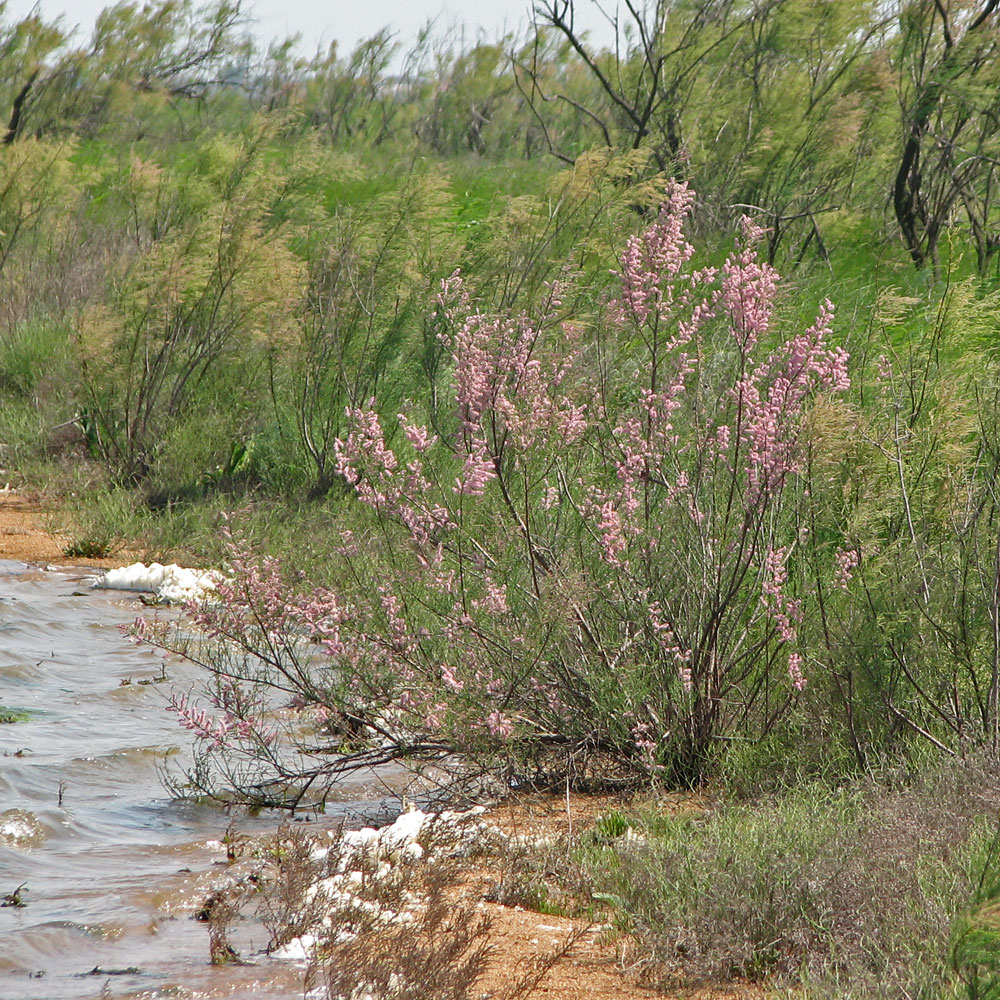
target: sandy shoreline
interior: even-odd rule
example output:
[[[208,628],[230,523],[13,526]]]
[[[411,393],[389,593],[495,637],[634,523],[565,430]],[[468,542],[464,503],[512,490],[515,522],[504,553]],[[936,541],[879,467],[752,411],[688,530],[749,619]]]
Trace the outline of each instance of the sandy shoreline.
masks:
[[[78,566],[110,569],[129,561],[128,553],[108,558],[78,558],[65,555],[65,551],[70,542],[69,538],[49,530],[50,516],[46,513],[41,498],[37,493],[12,489],[0,489],[0,559],[20,561],[35,565]]]

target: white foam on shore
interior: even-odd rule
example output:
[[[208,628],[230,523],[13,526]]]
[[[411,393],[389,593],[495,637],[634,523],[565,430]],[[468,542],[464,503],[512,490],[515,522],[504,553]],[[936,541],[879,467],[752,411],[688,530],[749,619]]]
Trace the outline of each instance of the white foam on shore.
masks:
[[[272,958],[299,963],[308,963],[314,960],[316,953],[317,938],[309,933],[293,939],[271,953]]]
[[[138,562],[131,565],[110,570],[93,580],[91,588],[120,590],[155,594],[157,600],[169,603],[205,602],[215,595],[218,585],[224,577],[218,570],[205,571],[181,567],[176,564],[163,565],[155,562],[149,565]]]
[[[400,814],[393,823],[378,829],[369,827],[353,831],[331,831],[329,847],[315,841],[311,854],[313,860],[330,859],[326,867],[331,874],[312,883],[305,890],[303,902],[310,911],[322,914],[317,925],[272,953],[272,957],[303,964],[314,957],[317,939],[333,937],[334,943],[350,940],[355,932],[332,918],[336,915],[364,914],[383,924],[411,923],[424,902],[415,894],[406,891],[399,896],[400,910],[391,909],[382,903],[364,897],[365,886],[399,876],[405,866],[434,859],[439,849],[435,841],[440,840],[440,848],[452,853],[463,846],[473,848],[489,840],[506,840],[505,834],[496,827],[480,820],[486,808],[478,806],[465,811],[424,812],[418,809],[410,809]],[[428,844],[428,850],[419,842],[421,838]]]

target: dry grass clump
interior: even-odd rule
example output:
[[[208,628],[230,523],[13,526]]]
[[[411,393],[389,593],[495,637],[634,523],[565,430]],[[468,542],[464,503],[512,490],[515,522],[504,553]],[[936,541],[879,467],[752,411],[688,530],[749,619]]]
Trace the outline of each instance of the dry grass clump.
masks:
[[[983,760],[941,763],[913,777],[843,788],[813,785],[752,802],[719,804],[701,817],[651,814],[637,821],[645,837],[584,845],[577,854],[595,898],[613,910],[618,926],[634,933],[643,946],[648,975],[660,984],[739,978],[797,987],[797,997],[845,996],[873,998],[935,996],[952,987],[960,959],[953,956],[951,943],[957,922],[977,901],[977,885],[997,882],[997,851],[990,852],[1000,803],[1000,768]]]
[[[490,918],[468,903],[458,903],[454,898],[451,865],[425,867],[417,884],[406,890],[400,885],[395,899],[383,899],[385,904],[398,906],[401,913],[409,905],[410,919],[384,921],[376,911],[353,917],[348,926],[326,937],[319,959],[328,997],[389,998],[396,1000],[464,1000],[475,995],[472,988],[483,972],[489,950]],[[415,906],[406,894],[419,895],[419,905]]]

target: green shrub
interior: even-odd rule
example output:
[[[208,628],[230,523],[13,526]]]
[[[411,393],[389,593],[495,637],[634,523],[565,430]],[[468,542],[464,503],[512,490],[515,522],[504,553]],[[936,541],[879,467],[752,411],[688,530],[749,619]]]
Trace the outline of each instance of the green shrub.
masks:
[[[1000,823],[991,839],[985,838],[970,867],[974,876],[979,872],[969,909],[957,918],[952,928],[951,966],[961,983],[961,995],[970,1000],[997,1000],[1000,996]]]

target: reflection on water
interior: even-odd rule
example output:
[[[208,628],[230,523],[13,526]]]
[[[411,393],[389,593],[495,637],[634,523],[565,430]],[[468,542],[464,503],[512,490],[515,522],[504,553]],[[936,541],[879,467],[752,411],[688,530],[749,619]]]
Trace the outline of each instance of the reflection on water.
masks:
[[[206,928],[190,917],[226,871],[220,840],[230,819],[218,809],[169,800],[157,776],[165,756],[184,752],[188,738],[165,707],[170,684],[188,687],[194,667],[171,663],[169,684],[154,683],[161,673],[160,656],[123,640],[116,626],[135,617],[137,604],[114,592],[88,590],[83,571],[43,572],[0,560],[0,706],[18,710],[24,721],[0,725],[0,899],[10,896],[25,904],[0,906],[0,1000],[53,1000],[101,997],[176,997],[284,998],[302,995],[301,972],[260,956],[268,934],[247,921],[232,940],[243,955],[255,955],[252,967],[209,967]],[[357,785],[343,804],[345,811],[366,793]],[[274,828],[274,817],[256,820],[257,830]],[[241,832],[253,831],[251,820],[240,821]]]

